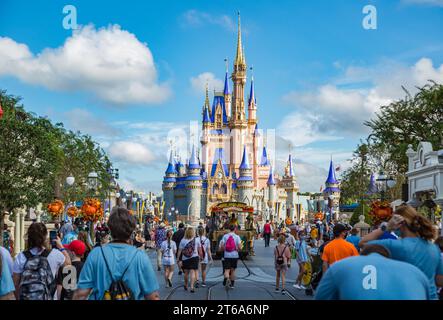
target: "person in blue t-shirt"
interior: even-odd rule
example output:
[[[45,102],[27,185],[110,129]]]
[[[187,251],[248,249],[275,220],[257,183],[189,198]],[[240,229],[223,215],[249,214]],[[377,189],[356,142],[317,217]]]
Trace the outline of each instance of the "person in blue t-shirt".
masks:
[[[346,242],[347,241],[353,244],[357,251],[360,251],[360,247],[358,245],[361,239],[360,238],[358,235],[359,231],[357,230],[359,229],[353,228],[350,233],[352,234],[346,238]]]
[[[101,300],[105,298],[105,293],[110,287],[113,281],[123,280],[132,293],[134,300],[159,300],[159,296],[158,291],[159,287],[157,279],[149,258],[143,250],[139,250],[134,247],[131,242],[131,236],[136,228],[136,219],[124,208],[115,207],[112,212],[109,218],[108,224],[113,240],[111,243],[96,248],[92,250],[87,259],[80,274],[80,278],[78,284],[78,288],[74,295],[74,300],[83,300],[89,298],[91,300]]]
[[[1,254],[0,255],[0,300],[14,300],[15,298],[14,294],[15,288],[12,277],[7,261],[6,262]]]
[[[403,262],[389,259],[390,253],[385,247],[378,245],[367,245],[361,250],[361,255],[344,259],[333,264],[327,271],[323,277],[317,289],[315,296],[315,300],[429,300],[431,297],[431,291],[428,279],[423,272],[413,265]]]
[[[381,224],[380,228],[363,237],[359,244],[361,248],[366,244],[378,244],[387,248],[391,253],[393,259],[407,262],[419,268],[427,277],[429,281],[431,290],[431,299],[438,299],[437,292],[437,287],[443,286],[443,262],[440,256],[440,252],[436,245],[431,241],[437,237],[437,231],[429,220],[418,213],[413,207],[404,205],[398,208],[388,224]],[[386,230],[393,231],[400,234],[401,239],[395,240],[391,239],[377,240]]]

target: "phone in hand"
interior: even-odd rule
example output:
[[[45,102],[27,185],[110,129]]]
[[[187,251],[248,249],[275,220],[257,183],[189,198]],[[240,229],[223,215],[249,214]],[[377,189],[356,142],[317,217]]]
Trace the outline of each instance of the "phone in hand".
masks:
[[[57,231],[55,230],[51,230],[49,236],[50,236],[50,240],[52,248],[55,248],[56,246],[55,241],[57,238]]]

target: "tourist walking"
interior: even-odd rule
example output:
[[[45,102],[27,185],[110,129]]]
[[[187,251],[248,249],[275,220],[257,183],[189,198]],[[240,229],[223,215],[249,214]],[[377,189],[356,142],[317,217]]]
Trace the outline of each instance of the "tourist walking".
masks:
[[[73,240],[69,245],[65,245],[65,247],[71,254],[71,265],[62,267],[60,267],[56,278],[57,288],[57,292],[58,300],[72,300],[75,290],[77,286],[77,280],[79,279],[81,271],[83,267],[84,263],[82,260],[87,248],[86,244],[80,240]]]
[[[185,232],[184,224],[181,222],[180,221],[178,228],[178,230],[174,232],[172,239],[176,244],[177,249],[178,248],[182,239],[183,239]],[[182,270],[181,265],[179,265],[179,270],[178,275],[181,275],[183,271]],[[181,259],[182,258],[177,256],[177,261],[180,261]]]
[[[301,283],[303,276],[305,272],[305,264],[308,262],[309,258],[306,241],[306,232],[305,230],[301,230],[297,235],[297,237],[295,242],[296,256],[296,260],[299,266],[299,272],[297,277],[296,282],[293,286],[298,289],[306,289]]]
[[[326,270],[333,264],[338,261],[352,256],[357,256],[358,252],[354,245],[350,243],[345,240],[347,235],[348,230],[346,226],[338,222],[333,228],[334,239],[324,246],[322,257],[323,263],[323,274],[325,274]]]
[[[113,242],[94,248],[90,254],[83,267],[78,284],[78,288],[74,294],[73,300],[85,300],[89,298],[91,300],[159,300],[158,288],[159,288],[155,272],[154,272],[148,255],[143,250],[138,250],[132,245],[131,236],[136,228],[136,220],[127,209],[119,207],[114,207],[111,212],[108,223]]]
[[[166,287],[172,287],[172,278],[174,271],[174,267],[176,262],[176,258],[177,248],[176,243],[172,239],[173,233],[173,229],[168,229],[166,235],[166,240],[162,242],[161,246],[162,258],[162,263],[164,271],[164,275],[166,284]]]
[[[56,248],[51,250],[45,249],[49,246],[47,242],[48,234],[46,226],[42,223],[33,223],[29,226],[28,233],[28,248],[24,251],[18,254],[13,265],[13,276],[16,298],[22,300],[53,300],[55,296],[56,288],[55,278],[60,267],[72,264],[69,255],[58,237],[54,240]]]
[[[360,256],[356,256],[341,260],[333,264],[324,275],[317,289],[315,297],[316,300],[428,300],[431,296],[431,290],[428,279],[422,271],[411,264],[391,259],[389,251],[384,246],[371,244],[363,247]]]
[[[276,273],[276,287],[275,291],[278,292],[279,290],[280,280],[281,278],[281,293],[284,294],[286,293],[285,284],[286,273],[288,269],[288,265],[290,264],[291,256],[290,246],[286,242],[286,237],[282,234],[278,239],[278,244],[275,248],[274,253],[274,262]]]
[[[196,239],[197,243],[198,242],[201,249],[200,265],[201,277],[202,281],[201,285],[202,287],[206,287],[206,275],[207,267],[209,262],[212,262],[212,257],[211,250],[210,241],[206,236],[206,230],[202,227],[198,229],[198,236]],[[198,283],[198,273],[197,276],[197,281],[196,286]]]
[[[165,224],[162,222],[157,228],[155,232],[155,240],[157,256],[157,270],[160,271],[161,269],[161,261],[162,257],[161,246],[162,242],[166,240],[166,231]]]
[[[10,275],[12,276],[13,270],[13,260],[10,253],[5,247],[1,246],[0,247],[0,255],[2,258],[3,263],[8,267]],[[1,267],[0,269],[1,271]]]
[[[10,269],[7,262],[6,262],[3,254],[0,254],[0,300],[15,300],[14,292],[15,290]]]
[[[437,287],[443,287],[443,264],[440,251],[436,245],[432,242],[437,236],[437,230],[429,220],[420,214],[411,206],[406,205],[398,207],[388,224],[383,224],[377,229],[362,238],[359,245],[362,247],[367,244],[378,244],[387,248],[390,252],[393,259],[406,262],[416,266],[428,277],[432,293],[431,299],[438,299],[437,292]],[[386,230],[390,231],[394,231],[399,234],[401,238],[396,240],[392,239],[374,240],[379,238]]]
[[[237,267],[237,263],[239,258],[239,252],[242,247],[241,239],[235,232],[236,228],[234,225],[230,225],[230,232],[224,235],[221,240],[219,246],[219,250],[224,252],[224,276],[223,285],[228,286],[232,289],[234,289],[235,276],[235,272]]]
[[[193,293],[195,292],[195,282],[197,278],[197,274],[199,265],[199,258],[202,254],[201,253],[201,249],[199,244],[196,240],[194,228],[188,227],[185,231],[184,236],[179,245],[178,255],[181,260],[182,268],[184,271],[184,289],[188,291],[189,281],[190,279],[190,292]]]
[[[359,232],[358,229],[354,228],[353,227],[350,233],[351,233],[350,235],[346,237],[346,241],[347,241],[354,245],[357,251],[360,251],[359,243],[361,239],[358,235]]]
[[[272,228],[270,223],[269,220],[266,220],[266,222],[263,228],[263,236],[265,243],[265,247],[269,247],[270,243],[270,240],[272,232]]]

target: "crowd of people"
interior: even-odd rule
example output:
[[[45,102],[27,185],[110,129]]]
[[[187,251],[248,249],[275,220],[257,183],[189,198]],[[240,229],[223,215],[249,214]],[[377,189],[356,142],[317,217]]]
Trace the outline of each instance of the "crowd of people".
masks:
[[[164,222],[147,219],[143,227],[137,224],[135,217],[126,209],[115,207],[107,218],[94,225],[87,225],[80,219],[56,225],[56,230],[49,233],[44,223],[35,222],[30,225],[27,234],[27,248],[13,259],[8,248],[0,247],[0,299],[41,300],[79,300],[86,299],[97,300],[160,299],[157,272],[163,272],[165,288],[174,287],[173,281],[179,281],[184,290],[192,294],[200,287],[206,287],[208,266],[213,262],[212,252],[221,253],[223,273],[223,284],[228,289],[235,289],[236,271],[243,245],[234,223],[228,226],[229,230],[224,234],[214,249],[208,235],[208,226],[201,223],[196,227],[186,226],[181,222],[174,228]],[[287,294],[287,274],[293,260],[298,266],[299,271],[295,279],[291,279],[296,289],[315,292],[315,299],[394,299],[435,300],[442,296],[443,278],[443,237],[437,237],[437,230],[428,219],[417,213],[415,209],[406,205],[398,208],[390,220],[379,225],[366,235],[360,236],[360,230],[336,221],[327,223],[321,220],[291,224],[268,221],[257,231],[257,238],[263,238],[265,249],[270,247],[271,237],[277,241],[272,255],[276,272],[275,293]],[[157,256],[153,267],[147,253],[151,251]],[[306,270],[312,272],[310,280],[306,283]],[[183,282],[172,277],[176,273],[182,277]]]

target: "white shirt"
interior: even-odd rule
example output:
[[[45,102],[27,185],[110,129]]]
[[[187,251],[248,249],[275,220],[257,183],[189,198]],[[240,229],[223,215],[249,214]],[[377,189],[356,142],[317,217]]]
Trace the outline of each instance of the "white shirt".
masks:
[[[200,245],[200,243],[196,240],[195,242],[194,251],[191,257],[186,257],[183,253],[181,258],[183,261],[196,257],[198,257],[198,249]],[[179,245],[179,249],[183,250],[189,242],[193,240],[194,239],[187,239],[183,238],[180,243]]]
[[[52,249],[50,253],[47,258],[54,278],[56,277],[59,267],[63,265],[65,261],[65,257],[62,252],[56,249]],[[25,264],[27,260],[22,251],[17,256],[14,262],[13,267],[13,273],[19,274],[23,273]],[[40,248],[33,248],[30,250],[33,255],[41,254],[44,250]]]
[[[168,244],[168,240],[166,240],[161,243],[160,251],[161,249],[162,255],[162,264],[165,265],[173,265],[176,263],[175,260],[175,255],[177,251],[176,243],[172,241],[171,239],[169,247]]]
[[[230,233],[225,234],[222,239],[220,243],[220,245],[225,245],[230,236],[233,236],[236,246],[236,250],[235,250],[231,252],[227,252],[225,247],[224,258],[239,258],[239,255],[237,249],[240,246],[241,242],[241,238],[233,232],[228,232]]]
[[[295,239],[293,235],[292,234],[288,234],[287,238],[286,239],[286,244],[291,248],[295,248]]]
[[[208,262],[209,256],[208,252],[211,250],[210,241],[207,237],[203,236],[204,237],[197,237],[196,240],[204,250],[205,256],[201,261],[201,263],[207,264]]]

